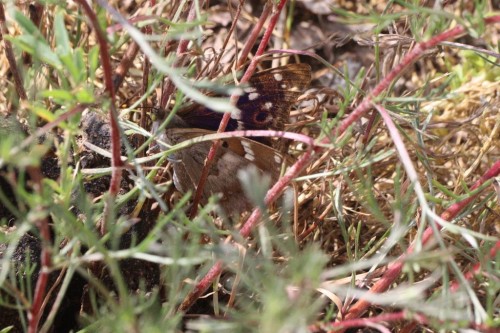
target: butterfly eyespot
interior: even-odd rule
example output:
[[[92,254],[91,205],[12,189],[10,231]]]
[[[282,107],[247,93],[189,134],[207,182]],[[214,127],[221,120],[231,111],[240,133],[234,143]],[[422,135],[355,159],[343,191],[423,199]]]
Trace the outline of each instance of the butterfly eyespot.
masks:
[[[254,118],[255,122],[260,123],[266,122],[267,121],[269,117],[269,113],[264,111],[261,111],[257,113]]]

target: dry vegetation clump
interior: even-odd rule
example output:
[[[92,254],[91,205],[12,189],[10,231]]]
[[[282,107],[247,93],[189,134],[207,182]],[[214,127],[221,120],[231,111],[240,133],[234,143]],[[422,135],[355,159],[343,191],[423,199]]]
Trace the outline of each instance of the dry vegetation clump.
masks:
[[[6,315],[0,318],[0,330],[15,332],[123,331],[228,332],[328,332],[336,330],[421,331],[498,330],[500,219],[498,176],[500,172],[500,73],[498,47],[500,17],[494,1],[336,1],[332,0],[193,2],[170,1],[78,2],[38,2],[0,4],[0,72],[6,83],[0,87],[0,137],[0,306]],[[239,177],[242,184],[209,198],[204,191],[198,199],[194,186],[206,162],[210,173],[200,188],[225,189]],[[240,111],[225,116],[212,110],[230,110],[241,90]],[[230,211],[226,202],[236,202],[254,211]],[[228,134],[214,134],[221,122],[227,121]],[[221,142],[216,154],[207,158],[211,144]],[[280,180],[265,175],[279,172],[276,163],[283,164]]]

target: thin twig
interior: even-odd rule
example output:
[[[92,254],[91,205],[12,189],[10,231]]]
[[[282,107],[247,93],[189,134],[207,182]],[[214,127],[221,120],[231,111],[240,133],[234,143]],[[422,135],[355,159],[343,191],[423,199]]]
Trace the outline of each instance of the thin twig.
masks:
[[[99,46],[101,60],[102,62],[105,85],[107,94],[110,96],[111,100],[109,112],[109,118],[111,131],[111,144],[112,158],[111,160],[112,172],[109,190],[109,201],[106,206],[105,218],[101,226],[101,230],[100,231],[102,235],[106,232],[106,221],[109,217],[109,209],[112,204],[111,201],[114,200],[120,189],[123,163],[120,157],[121,147],[120,132],[118,122],[118,118],[115,107],[115,92],[112,77],[112,69],[106,39],[99,25],[96,14],[94,12],[85,0],[76,0],[80,5],[88,17],[95,32]]]
[[[266,2],[264,6],[263,10],[258,21],[254,26],[239,56],[239,60],[236,66],[236,69],[240,69],[244,64],[246,62],[252,48],[254,46],[264,24],[268,17],[271,12],[272,6],[270,2]]]
[[[174,68],[177,68],[181,66],[183,62],[185,53],[187,52],[189,41],[188,39],[180,39],[176,52],[177,59],[173,65]],[[160,105],[160,109],[165,109],[168,101],[173,92],[175,87],[171,80],[167,80],[167,81],[162,91]],[[192,1],[191,5],[186,21],[188,23],[194,21],[196,14],[196,6],[199,4],[201,8],[204,4],[204,0],[200,2],[196,1]]]
[[[32,305],[28,313],[28,333],[36,333],[37,331],[38,325],[43,312],[43,303],[46,293],[46,288],[48,283],[50,268],[52,266],[51,257],[51,238],[48,218],[46,216],[35,221],[36,226],[39,230],[41,239],[41,264],[35,289]],[[43,178],[41,171],[38,167],[28,167],[27,170],[33,183],[35,192],[39,195],[43,195],[43,186],[42,182]],[[37,209],[43,210],[42,206]]]
[[[240,0],[230,28],[224,41],[222,47],[218,52],[219,53],[214,62],[213,69],[213,71],[217,71],[218,66],[225,52],[228,43],[233,34],[238,22],[241,12],[243,6],[245,2],[245,0]],[[238,54],[236,51],[236,55]]]
[[[339,329],[345,329],[359,327],[369,327],[378,323],[388,323],[406,320],[410,320],[423,325],[432,321],[427,316],[417,313],[412,313],[408,311],[398,311],[400,312],[386,313],[368,318],[354,319],[322,326],[318,325],[311,326],[310,329],[313,332],[332,332],[339,332]],[[479,330],[482,332],[496,332],[495,328],[488,327],[482,324],[474,323],[470,323],[468,328]],[[439,321],[437,322],[445,323],[445,321]]]

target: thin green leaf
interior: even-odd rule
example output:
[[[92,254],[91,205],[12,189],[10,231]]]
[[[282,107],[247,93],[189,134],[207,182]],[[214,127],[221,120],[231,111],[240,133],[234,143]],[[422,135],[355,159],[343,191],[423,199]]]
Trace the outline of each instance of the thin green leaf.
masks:
[[[66,90],[60,89],[54,89],[50,90],[44,90],[39,93],[39,96],[43,98],[50,98],[54,99],[57,103],[63,103],[73,101],[75,97],[72,93]]]
[[[57,45],[56,50],[59,55],[65,56],[71,52],[71,46],[66,28],[65,26],[63,13],[62,11],[58,11],[55,16],[54,23],[54,31],[56,43]]]
[[[32,21],[28,18],[21,12],[16,10],[15,12],[14,10],[14,18],[21,28],[26,34],[31,35],[41,36],[39,29],[34,25]]]
[[[79,69],[76,65],[73,60],[73,56],[69,53],[67,54],[58,56],[64,65],[66,70],[70,72],[69,73],[72,79],[73,79],[73,83],[75,84],[79,83],[81,75],[81,69]]]

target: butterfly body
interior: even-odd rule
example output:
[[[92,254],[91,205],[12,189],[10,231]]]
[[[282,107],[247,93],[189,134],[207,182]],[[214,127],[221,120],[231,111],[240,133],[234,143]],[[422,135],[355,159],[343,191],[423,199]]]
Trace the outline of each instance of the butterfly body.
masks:
[[[294,64],[257,73],[250,79],[249,87],[245,89],[237,104],[239,112],[233,113],[226,131],[241,130],[254,130],[263,129],[282,130],[288,118],[288,111],[311,80],[311,71],[309,66],[304,64]],[[219,203],[228,214],[240,213],[251,208],[237,176],[239,170],[245,169],[250,165],[255,165],[261,174],[270,176],[272,182],[279,178],[281,164],[285,160],[282,155],[270,146],[249,138],[233,137],[223,139],[203,190],[204,202],[212,195],[217,193],[221,195]],[[178,112],[168,127],[159,137],[161,141],[174,145],[212,133],[218,128],[222,115],[200,105],[195,105]],[[195,143],[171,155],[174,173],[173,179],[175,187],[181,192],[194,191],[198,184],[206,158],[212,142],[207,141]]]

